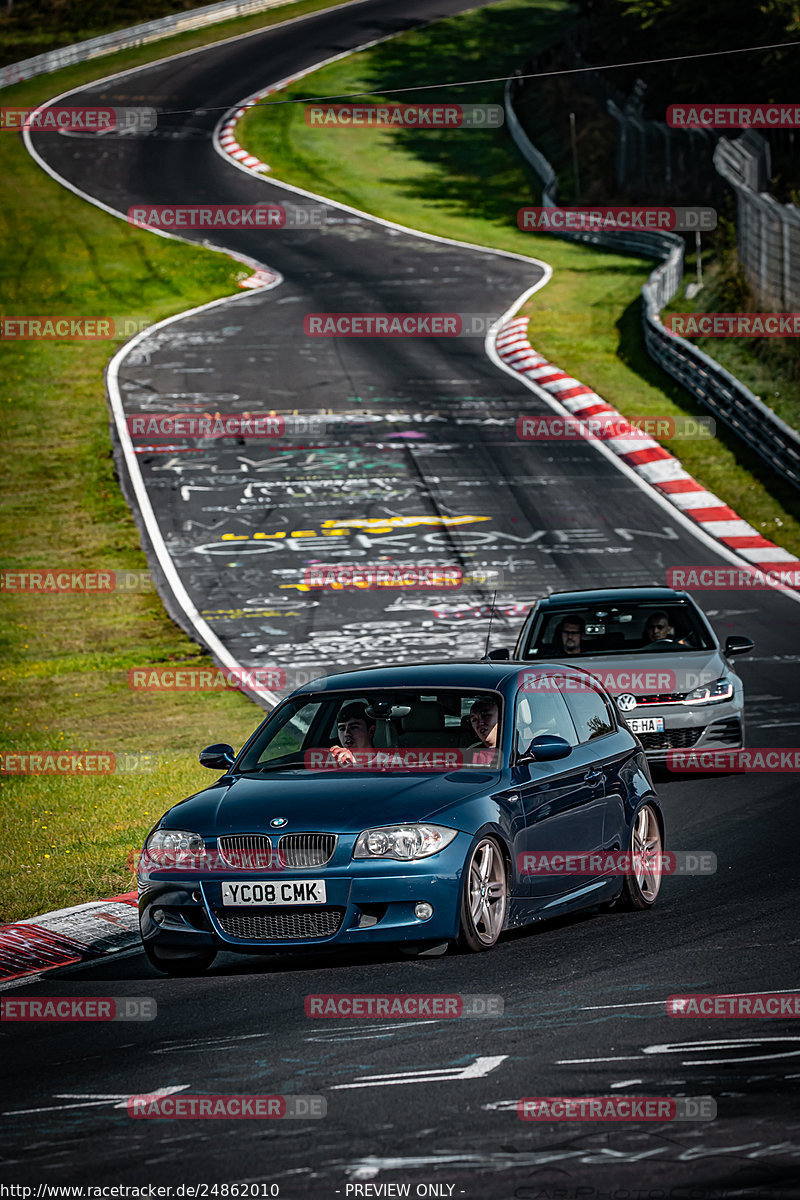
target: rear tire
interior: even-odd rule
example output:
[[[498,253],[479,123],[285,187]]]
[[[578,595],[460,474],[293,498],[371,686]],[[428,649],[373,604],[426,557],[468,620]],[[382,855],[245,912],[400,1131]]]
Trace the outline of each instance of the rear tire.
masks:
[[[167,975],[175,977],[189,977],[202,974],[210,967],[217,955],[217,950],[194,951],[189,954],[178,957],[164,957],[148,944],[143,942],[143,949],[151,965],[159,971]]]
[[[632,826],[629,850],[634,858],[631,873],[625,876],[622,892],[616,903],[619,908],[631,911],[652,908],[660,891],[662,875],[661,862],[663,847],[660,827],[656,810],[651,804],[646,802],[636,812]]]
[[[505,860],[501,848],[493,838],[486,837],[481,839],[470,854],[465,865],[461,907],[461,919],[458,945],[464,949],[472,952],[481,952],[489,950],[496,944],[504,925],[508,901],[508,877]]]

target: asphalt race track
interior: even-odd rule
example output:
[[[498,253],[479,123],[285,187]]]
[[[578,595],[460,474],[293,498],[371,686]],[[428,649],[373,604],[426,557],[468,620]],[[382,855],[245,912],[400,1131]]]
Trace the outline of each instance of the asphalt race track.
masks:
[[[4,1113],[4,1175],[10,1182],[68,1184],[275,1183],[284,1198],[403,1194],[351,1186],[410,1183],[412,1195],[534,1199],[800,1196],[800,1033],[791,1019],[674,1020],[663,1003],[671,993],[797,991],[798,816],[796,775],[660,778],[669,848],[715,852],[717,875],[667,879],[652,913],[583,915],[507,936],[490,956],[223,957],[202,980],[158,979],[139,952],[49,974],[14,995],[154,996],[159,1016],[148,1023],[3,1026],[3,1059],[13,1081]],[[135,457],[164,542],[190,599],[233,659],[245,666],[277,665],[314,674],[350,664],[482,654],[492,587],[447,595],[310,593],[296,588],[309,563],[392,559],[502,572],[493,645],[512,644],[523,607],[543,592],[570,587],[663,583],[669,566],[727,562],[590,445],[517,442],[515,419],[546,408],[488,359],[482,339],[310,339],[303,334],[303,314],[330,311],[429,311],[501,314],[542,276],[536,263],[416,237],[328,206],[332,220],[321,229],[215,233],[215,240],[282,277],[278,285],[178,320],[139,342],[120,365],[124,412],[180,413],[208,403],[226,412],[275,410],[327,415],[326,436],[278,448],[257,441],[205,443],[200,452],[142,450]],[[99,139],[35,134],[34,146],[55,174],[118,212],[138,203],[292,201],[290,192],[236,170],[214,151],[210,138],[221,112],[257,89],[349,47],[470,6],[466,1],[368,2],[284,27],[199,51],[72,95],[69,103],[152,104],[165,112],[155,136]],[[800,731],[798,604],[780,593],[712,593],[700,598],[720,634],[750,634],[757,647],[742,663],[750,746],[794,746]],[[515,1108],[521,1096],[616,1094],[715,1097],[717,1120],[608,1126],[521,1122]],[[125,1097],[161,1089],[208,1093],[324,1095],[328,1114],[320,1121],[137,1121],[127,1117]],[[504,997],[503,1017],[448,1021],[311,1020],[303,1012],[306,993],[490,993]],[[188,621],[165,584],[164,598],[177,619]]]

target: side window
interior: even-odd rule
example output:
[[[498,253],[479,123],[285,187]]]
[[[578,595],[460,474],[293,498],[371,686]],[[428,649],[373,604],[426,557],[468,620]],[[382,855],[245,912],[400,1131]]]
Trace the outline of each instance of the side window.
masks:
[[[583,688],[578,691],[565,691],[565,697],[582,743],[615,731],[616,723],[605,701],[599,693],[589,688]]]
[[[313,702],[303,706],[293,713],[289,707],[286,712],[283,726],[274,736],[259,758],[257,766],[292,754],[298,754],[303,748],[310,725],[319,711],[319,702]]]
[[[547,691],[526,693],[522,691],[518,694],[515,718],[515,752],[522,755],[533,738],[545,734],[557,735],[563,738],[572,746],[577,745],[579,740],[573,723],[563,697],[556,691]]]

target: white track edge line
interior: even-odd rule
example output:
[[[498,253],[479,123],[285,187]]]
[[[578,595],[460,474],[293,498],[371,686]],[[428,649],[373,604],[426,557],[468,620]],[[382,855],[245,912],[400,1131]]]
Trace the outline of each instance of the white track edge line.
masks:
[[[496,351],[494,344],[521,305],[540,288],[550,281],[553,271],[550,265],[541,260],[514,252],[443,237],[411,228],[273,178],[267,177],[232,158],[219,143],[219,136],[223,127],[231,122],[234,113],[268,91],[277,90],[332,62],[388,39],[382,38],[342,54],[334,56],[293,76],[289,76],[273,85],[269,84],[233,106],[221,118],[213,134],[214,148],[226,162],[253,178],[324,203],[387,227],[425,239],[533,263],[544,270],[544,277],[519,296],[499,319],[497,331],[486,335],[485,352],[494,364],[524,384],[560,415],[564,415],[564,407],[534,381],[507,365]],[[593,447],[608,459],[647,495],[704,545],[737,566],[744,564],[752,569],[752,564],[704,531],[651,485],[641,478],[630,464],[625,463],[601,442]],[[793,589],[782,586],[773,589],[800,603],[800,593]],[[526,326],[525,341],[534,354],[539,354],[528,340],[527,327],[530,317],[525,317]]]
[[[673,504],[654,487],[641,478],[632,466],[617,456],[602,441],[594,440],[590,442],[593,449],[602,454],[658,505],[705,546],[736,566],[745,565],[751,573],[753,565],[707,533]],[[531,391],[547,403],[552,410],[560,415],[565,415],[565,407],[528,376],[522,374],[504,362],[493,345],[493,335],[489,334],[486,339],[486,352],[495,365],[524,384]],[[800,592],[790,588],[776,586],[773,590],[781,593],[796,602],[800,602]],[[532,292],[525,292],[506,312],[504,320],[524,303]],[[588,437],[585,442],[590,443]]]

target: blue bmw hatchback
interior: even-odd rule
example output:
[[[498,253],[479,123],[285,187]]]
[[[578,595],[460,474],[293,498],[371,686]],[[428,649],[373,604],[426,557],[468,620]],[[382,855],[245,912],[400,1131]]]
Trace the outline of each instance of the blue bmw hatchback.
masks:
[[[664,818],[640,743],[621,723],[606,692],[589,673],[565,664],[448,663],[365,669],[321,678],[295,691],[268,716],[237,755],[229,745],[214,745],[201,753],[201,764],[225,773],[210,787],[171,807],[149,834],[139,862],[139,910],[143,946],[151,963],[166,974],[185,975],[206,969],[220,950],[254,953],[400,942],[419,950],[455,942],[472,951],[489,950],[504,930],[600,903],[642,909],[653,905],[661,885]],[[632,867],[621,871],[611,852],[626,854]]]

